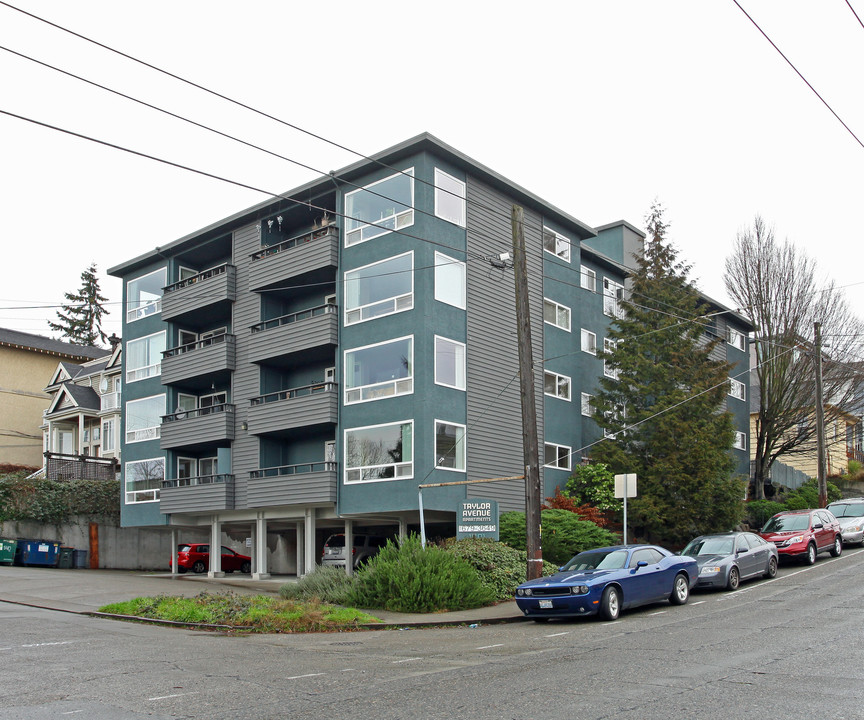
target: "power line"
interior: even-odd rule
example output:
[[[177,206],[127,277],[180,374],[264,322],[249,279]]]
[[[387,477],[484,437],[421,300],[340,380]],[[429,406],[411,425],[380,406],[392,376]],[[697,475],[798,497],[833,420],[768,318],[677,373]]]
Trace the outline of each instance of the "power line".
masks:
[[[855,10],[849,1],[850,0],[846,0],[846,3],[849,8],[859,23],[864,29],[864,23]]]

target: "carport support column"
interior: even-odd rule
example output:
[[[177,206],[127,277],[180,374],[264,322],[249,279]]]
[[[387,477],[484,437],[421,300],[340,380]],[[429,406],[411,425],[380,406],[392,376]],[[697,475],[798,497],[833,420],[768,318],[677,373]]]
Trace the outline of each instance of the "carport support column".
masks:
[[[316,563],[314,555],[315,553],[316,513],[315,508],[305,508],[304,535],[305,535],[304,562],[304,574],[308,574],[315,571]]]
[[[253,568],[252,579],[257,580],[267,579],[271,576],[267,571],[267,545],[266,541],[267,533],[267,525],[265,516],[263,512],[257,512],[253,537],[254,549]]]
[[[178,541],[178,530],[172,527],[170,535],[171,559],[171,570],[172,576],[176,576],[178,574],[177,563]]]
[[[215,578],[225,577],[221,567],[221,523],[217,515],[213,515],[211,521],[211,534],[210,538],[209,567],[208,577]]]
[[[346,562],[345,563],[345,569],[346,575],[351,576],[353,575],[353,521],[350,519],[345,519],[344,524],[344,532],[345,540],[344,553]]]
[[[295,531],[296,541],[296,574],[298,578],[302,577],[305,573],[305,567],[304,563],[305,553],[305,544],[304,540],[305,536],[305,523],[301,520],[297,522]]]

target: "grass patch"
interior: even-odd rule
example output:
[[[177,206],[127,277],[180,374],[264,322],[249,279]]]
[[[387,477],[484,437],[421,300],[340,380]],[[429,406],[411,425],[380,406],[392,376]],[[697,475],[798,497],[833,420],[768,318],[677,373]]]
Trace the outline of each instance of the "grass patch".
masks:
[[[352,608],[344,608],[323,604],[315,599],[301,601],[261,595],[249,596],[230,593],[211,594],[205,592],[191,598],[174,596],[139,597],[129,601],[109,604],[100,608],[100,612],[176,622],[224,625],[259,632],[279,633],[340,631],[354,629],[359,625],[380,622],[377,618]]]

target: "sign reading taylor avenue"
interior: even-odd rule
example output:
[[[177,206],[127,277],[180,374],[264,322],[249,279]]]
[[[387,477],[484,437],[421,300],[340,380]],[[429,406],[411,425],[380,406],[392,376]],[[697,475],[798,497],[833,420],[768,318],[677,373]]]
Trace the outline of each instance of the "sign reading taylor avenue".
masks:
[[[457,522],[457,539],[475,536],[492,538],[497,541],[499,537],[499,510],[497,501],[478,498],[461,502]]]

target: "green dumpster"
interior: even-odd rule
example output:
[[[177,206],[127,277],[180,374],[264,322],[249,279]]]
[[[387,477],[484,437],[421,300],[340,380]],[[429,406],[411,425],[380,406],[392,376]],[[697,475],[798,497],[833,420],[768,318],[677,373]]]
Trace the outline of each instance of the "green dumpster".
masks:
[[[70,547],[62,546],[59,549],[57,567],[61,569],[72,569],[73,567],[74,548]]]
[[[0,565],[11,565],[13,564],[17,547],[17,540],[11,539],[0,538]]]

